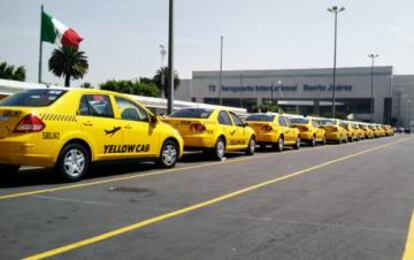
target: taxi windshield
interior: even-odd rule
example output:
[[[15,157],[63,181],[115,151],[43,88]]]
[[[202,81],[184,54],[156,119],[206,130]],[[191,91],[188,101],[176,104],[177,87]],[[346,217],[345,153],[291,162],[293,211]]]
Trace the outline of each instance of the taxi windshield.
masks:
[[[291,125],[292,124],[308,124],[309,120],[310,119],[302,118],[290,118]]]
[[[265,114],[251,114],[253,115],[249,115],[245,120],[246,121],[253,121],[268,122],[272,122],[274,119],[275,115]]]
[[[171,114],[170,117],[173,118],[196,118],[205,119],[209,118],[213,111],[213,109],[193,108],[185,108],[187,109],[182,109]]]
[[[52,104],[67,92],[64,90],[40,89],[34,90],[29,90],[17,93],[1,101],[0,102],[0,106],[21,107],[43,107],[48,106]]]

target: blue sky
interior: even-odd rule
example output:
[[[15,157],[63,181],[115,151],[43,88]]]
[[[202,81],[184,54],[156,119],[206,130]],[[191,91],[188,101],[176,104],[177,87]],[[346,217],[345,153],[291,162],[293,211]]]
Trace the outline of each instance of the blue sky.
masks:
[[[325,10],[328,6],[336,5],[344,6],[348,9],[339,15],[338,66],[343,67],[370,65],[366,54],[373,52],[380,54],[378,65],[393,65],[397,74],[414,74],[414,1],[410,0],[391,1],[387,0],[365,1],[358,0],[338,1],[312,0],[176,0],[176,54],[175,64],[181,78],[190,78],[192,70],[216,70],[219,66],[219,47],[220,35],[224,35],[224,69],[277,69],[300,68],[323,68],[332,66],[333,34],[333,16]],[[152,76],[161,63],[159,43],[167,43],[168,0],[66,0],[43,0],[47,12],[75,30],[85,38],[80,49],[86,52],[90,63],[90,70],[83,81],[74,82],[74,84],[86,81],[96,84],[109,79],[128,79],[141,76]],[[37,75],[40,17],[39,11],[41,1],[21,0],[0,0],[0,59],[16,65],[25,65],[28,71],[27,81],[37,81]],[[48,43],[44,43],[44,78],[46,82],[63,84],[63,79],[58,79],[47,71],[47,61],[54,46]]]

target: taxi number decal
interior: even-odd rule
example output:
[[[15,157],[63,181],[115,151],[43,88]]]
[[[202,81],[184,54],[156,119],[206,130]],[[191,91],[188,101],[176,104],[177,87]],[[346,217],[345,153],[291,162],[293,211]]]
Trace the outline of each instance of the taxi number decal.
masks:
[[[234,140],[230,141],[230,144],[233,145],[238,145],[245,144],[245,141],[237,140]]]
[[[42,135],[43,140],[59,140],[60,138],[60,133],[58,132],[43,132]]]
[[[128,145],[104,145],[104,154],[121,153],[137,153],[148,152],[150,148],[150,145],[148,144],[140,144],[134,145],[136,144],[132,144]]]
[[[3,115],[1,116],[6,117],[20,117],[22,113],[21,111],[13,111],[5,110],[4,112],[3,110]]]

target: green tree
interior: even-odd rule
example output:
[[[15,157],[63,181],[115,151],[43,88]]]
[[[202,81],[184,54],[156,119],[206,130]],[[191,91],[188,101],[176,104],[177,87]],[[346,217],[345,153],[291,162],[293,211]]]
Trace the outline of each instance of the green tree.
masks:
[[[20,66],[15,69],[16,68],[12,65],[8,65],[7,62],[4,62],[0,63],[0,78],[5,79],[15,80],[20,81],[25,81],[26,77],[26,70],[24,66]]]
[[[168,83],[168,67],[163,67],[159,69],[156,72],[155,76],[153,77],[153,81],[156,85],[161,91],[164,95],[166,97],[168,97],[167,88],[166,90]],[[175,71],[174,74],[174,88],[176,89],[180,84],[180,79],[178,74],[179,73]]]
[[[277,105],[269,103],[270,104],[265,103],[267,104],[254,105],[252,108],[252,112],[257,113],[255,112],[259,112],[259,111],[264,113],[269,112],[273,112],[277,113],[278,112],[282,112],[280,108]]]
[[[65,77],[65,86],[69,88],[71,78],[76,79],[81,79],[87,73],[89,66],[87,58],[83,51],[79,51],[75,48],[71,47],[65,47],[54,50],[50,59],[49,60],[49,70],[54,74],[59,77]]]
[[[157,86],[153,83],[142,82],[138,80],[109,80],[104,83],[100,84],[100,89],[128,94],[132,94],[137,95],[153,97],[159,97],[160,95],[160,91]]]
[[[80,88],[90,89],[93,88],[92,84],[88,82],[84,82],[84,83],[80,85]]]

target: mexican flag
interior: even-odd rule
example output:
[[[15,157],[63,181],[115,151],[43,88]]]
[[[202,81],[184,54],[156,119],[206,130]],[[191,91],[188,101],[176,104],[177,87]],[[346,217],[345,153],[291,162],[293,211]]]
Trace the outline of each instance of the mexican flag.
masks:
[[[41,27],[41,41],[48,42],[56,44],[60,47],[65,46],[71,46],[78,49],[80,43],[83,39],[76,31],[70,28],[63,24],[55,18],[44,12],[42,12]]]

